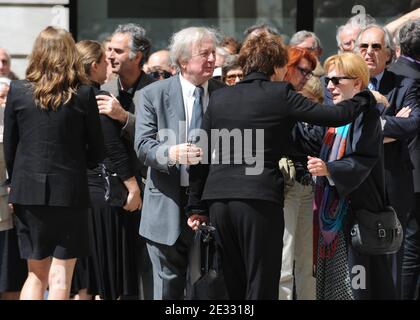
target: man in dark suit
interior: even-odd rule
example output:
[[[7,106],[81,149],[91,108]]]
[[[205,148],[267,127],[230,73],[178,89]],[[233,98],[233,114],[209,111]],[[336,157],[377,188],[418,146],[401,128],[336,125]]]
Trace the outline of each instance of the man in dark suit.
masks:
[[[413,190],[412,166],[408,149],[408,140],[416,135],[420,127],[419,108],[417,92],[418,88],[414,80],[400,76],[384,68],[392,61],[393,47],[392,38],[386,29],[378,25],[369,25],[359,33],[356,45],[356,50],[367,63],[370,73],[371,80],[369,86],[373,90],[378,91],[388,99],[390,107],[382,110],[382,124],[385,144],[384,149],[387,196],[390,204],[394,207],[405,231],[408,211],[410,212]],[[397,255],[395,266],[395,281],[399,297],[401,288],[402,248]],[[399,116],[408,106],[412,112],[405,118]]]
[[[402,299],[420,299],[420,197],[420,132],[416,137],[410,142],[409,147],[410,155],[413,166],[414,196],[413,207],[409,215],[405,237],[404,253],[402,275]],[[420,81],[420,18],[414,21],[410,21],[403,26],[399,32],[401,51],[401,55],[397,61],[391,65],[388,69],[396,74]]]
[[[193,234],[187,225],[184,210],[187,200],[187,189],[189,185],[189,171],[187,166],[197,164],[201,157],[201,150],[189,142],[188,133],[193,129],[200,128],[201,119],[213,91],[223,86],[221,82],[211,79],[215,64],[216,36],[212,29],[191,27],[181,30],[173,36],[170,50],[172,62],[178,66],[180,74],[157,82],[143,89],[137,99],[135,148],[140,161],[149,168],[148,170],[140,228],[140,234],[147,239],[147,247],[153,264],[154,284],[154,298],[158,300],[165,299],[183,299],[186,282],[186,276],[189,249],[192,242]]]
[[[122,125],[122,129],[121,134],[129,141],[134,144],[134,135],[135,119],[134,115],[136,98],[142,88],[155,81],[154,79],[142,71],[143,64],[147,61],[151,46],[150,41],[146,38],[144,29],[137,25],[131,23],[118,26],[114,32],[110,43],[108,47],[108,59],[113,71],[118,77],[104,84],[101,88],[109,93],[113,96],[103,95],[97,96],[98,105],[100,113],[105,114],[114,119],[118,120]],[[146,249],[145,240],[138,235],[138,229],[140,222],[140,211],[129,215],[122,215],[123,222],[130,239],[135,239],[135,243],[132,243],[133,247],[129,252],[134,252],[134,256],[126,257],[123,259],[134,259],[129,265],[134,265],[135,271],[139,280],[138,286],[130,281],[130,289],[123,289],[129,293],[139,291],[140,298],[151,299],[153,295],[151,265],[149,257]],[[141,185],[141,178],[146,176],[147,168],[140,163],[137,163],[138,172],[136,176]],[[122,273],[134,271],[128,269]],[[139,290],[142,286],[143,291]]]

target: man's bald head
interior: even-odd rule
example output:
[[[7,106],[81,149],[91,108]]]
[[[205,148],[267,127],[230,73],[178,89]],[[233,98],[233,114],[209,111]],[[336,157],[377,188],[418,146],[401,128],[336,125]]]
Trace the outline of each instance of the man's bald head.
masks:
[[[10,56],[7,51],[3,48],[0,48],[0,77],[9,77],[11,70],[11,61]]]

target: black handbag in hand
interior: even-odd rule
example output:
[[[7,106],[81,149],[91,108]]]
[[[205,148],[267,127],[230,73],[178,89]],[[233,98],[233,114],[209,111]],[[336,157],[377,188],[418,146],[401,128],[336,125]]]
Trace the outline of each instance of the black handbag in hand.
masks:
[[[189,265],[187,275],[187,282],[186,299],[193,300],[226,300],[228,297],[225,285],[224,278],[220,264],[220,260],[216,242],[214,238],[216,229],[212,226],[200,225],[198,230],[196,231],[193,243],[190,250],[189,261]]]
[[[354,249],[363,254],[370,255],[395,254],[400,249],[403,238],[403,232],[401,224],[393,207],[387,205],[385,211],[375,213],[364,209],[354,210],[355,221],[351,229],[351,243]]]
[[[104,164],[100,164],[103,179],[105,190],[105,201],[111,206],[120,207],[124,207],[127,201],[128,194],[128,190],[119,176],[115,173],[109,172]]]

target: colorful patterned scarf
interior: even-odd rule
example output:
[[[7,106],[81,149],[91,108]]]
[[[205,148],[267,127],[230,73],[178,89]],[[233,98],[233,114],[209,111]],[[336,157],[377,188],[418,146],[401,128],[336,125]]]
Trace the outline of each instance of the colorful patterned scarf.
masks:
[[[342,229],[344,219],[346,215],[348,207],[348,198],[340,197],[335,187],[331,185],[326,177],[317,177],[317,181],[315,186],[314,205],[314,258],[316,258],[315,254],[325,257],[329,257],[333,256],[337,246],[338,236],[337,238],[338,231]],[[323,144],[321,148],[320,157],[324,162],[329,162],[341,159],[345,155],[347,137],[349,130],[350,124],[337,128],[329,128],[324,138]],[[318,243],[319,235],[320,231],[323,239],[322,243]]]

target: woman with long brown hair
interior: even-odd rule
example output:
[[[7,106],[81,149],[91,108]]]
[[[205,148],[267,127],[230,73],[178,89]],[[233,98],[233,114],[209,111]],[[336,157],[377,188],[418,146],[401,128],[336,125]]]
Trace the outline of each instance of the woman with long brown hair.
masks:
[[[26,80],[12,82],[6,105],[4,125],[4,149],[8,173],[11,183],[9,201],[14,207],[21,257],[28,260],[28,276],[21,292],[21,299],[43,299],[47,286],[49,290],[48,299],[68,299],[73,270],[77,258],[88,255],[88,234],[87,211],[89,204],[89,196],[86,171],[88,167],[95,166],[103,157],[103,140],[95,97],[91,87],[84,85],[87,81],[71,34],[63,29],[48,27],[40,33],[35,42],[26,75]]]
[[[140,189],[135,177],[136,171],[136,155],[128,140],[121,136],[122,125],[116,120],[101,113],[100,117],[105,146],[105,155],[104,164],[109,171],[118,175],[121,179],[129,192],[129,196],[124,207],[111,206],[105,202],[105,190],[101,176],[101,168],[97,167],[92,170],[88,170],[88,180],[91,202],[91,206],[89,210],[90,258],[79,260],[76,269],[74,285],[74,289],[86,289],[88,295],[99,295],[101,299],[117,299],[125,292],[123,283],[128,282],[136,283],[137,279],[135,274],[125,266],[133,265],[135,257],[127,253],[130,247],[129,241],[125,235],[122,217],[130,212],[136,212],[142,205]],[[94,88],[95,95],[102,94],[110,94],[100,90],[100,85],[105,82],[107,66],[104,48],[97,42],[89,40],[83,40],[76,44],[82,62],[86,73]]]

